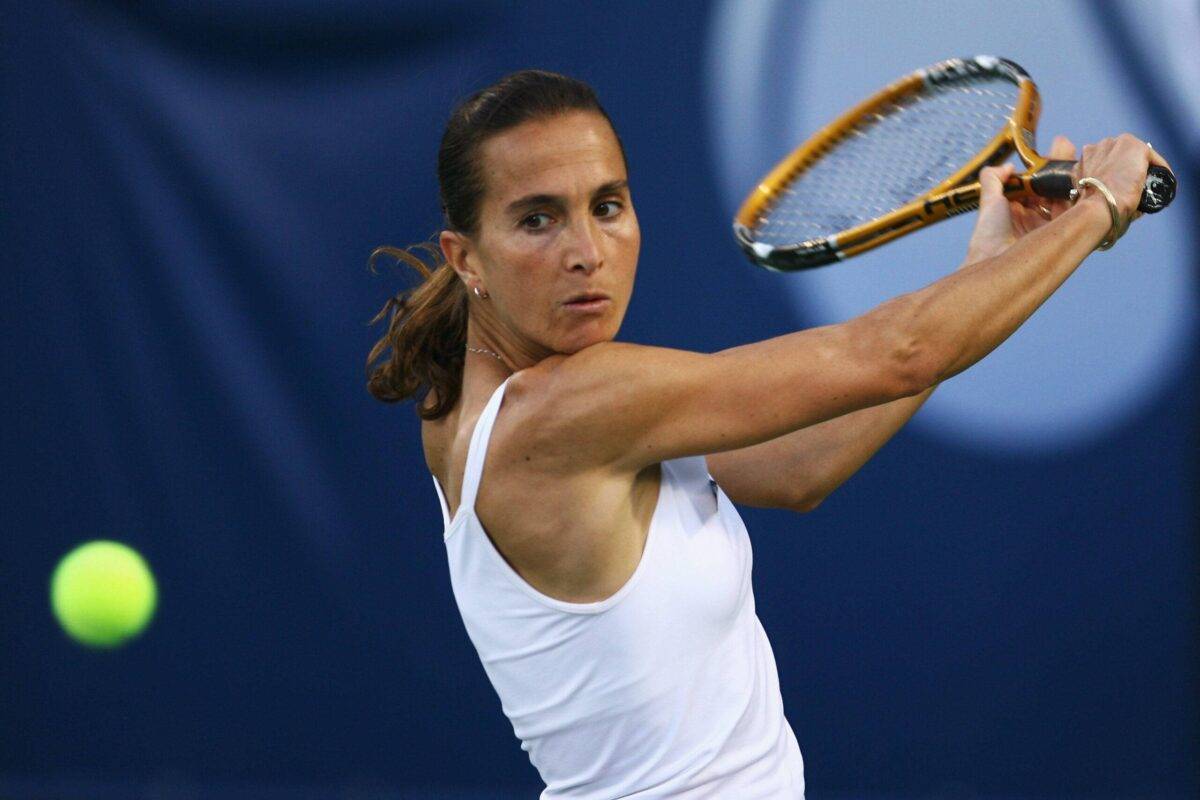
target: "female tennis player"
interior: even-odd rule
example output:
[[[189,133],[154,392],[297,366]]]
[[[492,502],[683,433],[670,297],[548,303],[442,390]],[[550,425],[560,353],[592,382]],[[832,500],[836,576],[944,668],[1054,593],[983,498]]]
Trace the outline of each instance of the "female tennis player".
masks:
[[[851,320],[708,354],[614,342],[633,291],[640,239],[622,144],[589,86],[557,74],[525,70],[472,95],[452,113],[442,141],[437,165],[446,228],[425,262],[408,250],[377,248],[419,269],[425,281],[390,300],[375,319],[388,327],[368,357],[369,390],[383,402],[417,398],[425,455],[441,505],[451,584],[465,626],[519,740],[547,786],[541,798],[712,798],[780,800],[804,797],[803,762],[796,738],[784,715],[774,656],[756,613],[751,585],[751,543],[734,503],[808,511],[851,475],[907,421],[938,383],[974,364],[1019,327],[1111,231],[1107,199],[1090,190],[1073,206],[1027,207],[1004,200],[1000,184],[1012,167],[984,170],[982,207],[964,265],[947,277]],[[1152,153],[1147,144],[1125,135],[1084,148],[1079,170],[1112,190],[1124,221],[1133,220]],[[1058,138],[1051,156],[1073,159],[1074,147]]]

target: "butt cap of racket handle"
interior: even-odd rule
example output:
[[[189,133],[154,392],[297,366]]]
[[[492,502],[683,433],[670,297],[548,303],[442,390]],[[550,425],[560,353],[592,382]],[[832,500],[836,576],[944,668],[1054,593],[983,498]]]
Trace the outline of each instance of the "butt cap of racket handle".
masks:
[[[1177,182],[1172,172],[1166,168],[1158,165],[1151,165],[1148,171],[1146,182],[1138,209],[1142,213],[1151,214],[1159,212],[1172,202],[1176,194]]]

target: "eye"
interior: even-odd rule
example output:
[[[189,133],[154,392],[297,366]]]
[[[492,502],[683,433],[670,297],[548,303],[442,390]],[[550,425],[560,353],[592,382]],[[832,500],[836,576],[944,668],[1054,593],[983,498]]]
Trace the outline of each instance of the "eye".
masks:
[[[595,209],[595,215],[602,218],[615,216],[621,210],[622,206],[620,202],[613,200],[607,200],[598,204]]]
[[[551,219],[549,215],[544,213],[536,213],[529,215],[522,219],[521,226],[529,230],[541,230],[549,226]]]

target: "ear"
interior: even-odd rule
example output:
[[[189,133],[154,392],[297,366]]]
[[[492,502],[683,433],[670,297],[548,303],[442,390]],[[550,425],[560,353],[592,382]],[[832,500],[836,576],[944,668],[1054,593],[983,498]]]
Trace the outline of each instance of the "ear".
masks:
[[[481,282],[475,268],[476,262],[473,245],[469,237],[455,231],[443,230],[439,236],[439,244],[447,264],[451,266],[467,286],[477,285]]]

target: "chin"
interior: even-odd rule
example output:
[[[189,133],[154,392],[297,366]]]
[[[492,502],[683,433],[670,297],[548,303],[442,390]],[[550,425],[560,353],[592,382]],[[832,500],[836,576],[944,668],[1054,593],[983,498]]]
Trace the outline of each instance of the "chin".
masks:
[[[581,320],[573,320],[566,326],[557,325],[558,330],[543,340],[548,343],[553,351],[562,354],[572,354],[594,344],[615,339],[621,326],[621,317],[610,313]]]
[[[583,335],[573,336],[561,343],[558,352],[570,354],[574,353],[594,344],[615,339],[616,331],[611,331],[607,330],[601,331],[590,331]]]

